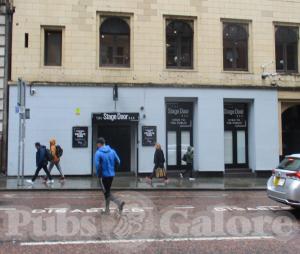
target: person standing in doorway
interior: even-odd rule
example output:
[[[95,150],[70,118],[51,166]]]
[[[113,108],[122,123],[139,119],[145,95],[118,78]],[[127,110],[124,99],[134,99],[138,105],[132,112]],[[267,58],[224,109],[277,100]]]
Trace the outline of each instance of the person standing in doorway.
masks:
[[[60,174],[62,182],[63,181],[65,180],[65,178],[61,168],[60,162],[60,158],[62,155],[62,149],[61,147],[56,145],[56,141],[55,139],[51,139],[50,142],[50,149],[52,160],[50,162],[49,169],[48,169],[50,174],[54,166],[56,167]]]
[[[95,161],[96,173],[99,179],[100,185],[104,194],[105,200],[105,209],[104,213],[109,215],[110,211],[110,201],[114,202],[118,207],[119,213],[121,213],[126,202],[121,201],[112,195],[111,191],[111,187],[115,173],[115,167],[120,164],[120,160],[117,154],[110,146],[105,144],[105,139],[100,137],[97,141],[97,150],[95,154]]]
[[[35,146],[37,150],[36,153],[36,164],[37,168],[35,172],[35,174],[31,180],[25,180],[29,183],[33,185],[41,169],[43,169],[44,170],[46,174],[48,179],[47,183],[51,183],[50,184],[54,183],[54,181],[51,176],[47,168],[48,160],[47,151],[46,147],[37,142],[36,144],[35,142]]]
[[[154,166],[153,171],[150,177],[151,184],[154,176],[156,176],[156,170],[162,170],[162,171],[164,175],[164,179],[165,183],[168,183],[168,179],[166,171],[164,166],[165,160],[164,152],[163,151],[160,144],[158,143],[155,144],[154,162]]]
[[[187,174],[189,174],[189,179],[190,181],[194,181],[195,179],[193,176],[193,162],[194,154],[193,149],[190,145],[187,149],[187,151],[184,155],[182,159],[182,160],[186,162],[186,165],[187,167],[184,173],[180,173],[180,177],[182,178]]]

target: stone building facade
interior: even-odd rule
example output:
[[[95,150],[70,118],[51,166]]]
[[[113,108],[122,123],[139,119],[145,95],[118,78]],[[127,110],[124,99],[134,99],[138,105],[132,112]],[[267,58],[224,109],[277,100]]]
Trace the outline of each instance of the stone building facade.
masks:
[[[2,0],[0,3],[0,172],[6,173],[7,144],[7,91],[8,91],[7,87],[7,83],[10,70],[10,58],[9,47],[10,43],[11,19],[13,11],[12,2],[9,0]]]
[[[300,1],[270,0],[255,1],[161,0],[114,0],[110,1],[94,0],[70,0],[62,1],[14,0],[15,10],[13,26],[12,59],[12,81],[10,86],[8,172],[11,176],[16,174],[16,164],[12,159],[17,142],[17,116],[14,112],[16,103],[16,81],[19,76],[28,82],[28,106],[32,111],[27,127],[26,168],[28,174],[34,162],[32,143],[37,140],[47,144],[50,137],[56,137],[65,149],[63,164],[67,174],[93,174],[94,139],[104,135],[109,143],[116,148],[123,158],[123,170],[138,173],[148,173],[152,171],[153,145],[155,141],[161,143],[166,154],[166,165],[169,170],[185,169],[181,157],[190,144],[195,148],[194,169],[200,171],[226,172],[232,170],[246,169],[252,172],[270,170],[277,164],[282,151],[297,152],[298,147],[291,146],[287,140],[296,133],[297,129],[291,134],[282,133],[282,113],[292,106],[297,106],[300,99],[298,88],[300,84],[299,68],[300,62],[299,53]]]

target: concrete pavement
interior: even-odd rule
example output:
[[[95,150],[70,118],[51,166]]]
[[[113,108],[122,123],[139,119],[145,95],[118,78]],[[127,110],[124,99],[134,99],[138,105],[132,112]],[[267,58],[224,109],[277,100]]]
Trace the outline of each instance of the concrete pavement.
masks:
[[[268,177],[228,177],[219,176],[221,177],[201,176],[196,178],[195,181],[190,181],[186,178],[182,179],[179,177],[170,177],[168,184],[165,184],[163,180],[159,179],[153,179],[153,183],[151,186],[145,178],[130,176],[122,176],[120,177],[115,177],[112,188],[115,190],[141,190],[139,191],[148,190],[265,190]],[[49,185],[45,184],[41,178],[38,178],[33,186],[32,186],[24,181],[24,186],[18,186],[18,182],[16,177],[0,177],[0,191],[15,190],[90,190],[98,190],[99,186],[98,179],[95,177],[80,176],[72,177],[67,176],[65,181],[60,181],[59,178],[54,178],[56,183]],[[25,177],[25,179],[30,179],[30,177]]]

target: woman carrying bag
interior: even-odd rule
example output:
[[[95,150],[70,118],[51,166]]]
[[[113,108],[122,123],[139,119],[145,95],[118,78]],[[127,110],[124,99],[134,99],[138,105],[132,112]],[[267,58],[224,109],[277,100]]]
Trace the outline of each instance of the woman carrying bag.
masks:
[[[154,176],[158,178],[164,178],[165,183],[168,183],[168,179],[165,167],[164,168],[165,159],[163,151],[161,148],[161,145],[158,143],[155,144],[154,162],[154,166],[153,171],[150,177],[150,180],[152,184],[152,179]]]

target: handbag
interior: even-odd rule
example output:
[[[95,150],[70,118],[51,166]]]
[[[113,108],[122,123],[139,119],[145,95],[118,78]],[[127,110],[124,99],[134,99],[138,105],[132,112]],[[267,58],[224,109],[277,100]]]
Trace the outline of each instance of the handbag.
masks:
[[[156,175],[156,178],[165,178],[166,176],[166,172],[165,168],[162,168],[158,167],[158,169],[157,167],[155,171]]]

